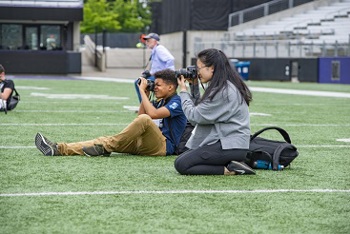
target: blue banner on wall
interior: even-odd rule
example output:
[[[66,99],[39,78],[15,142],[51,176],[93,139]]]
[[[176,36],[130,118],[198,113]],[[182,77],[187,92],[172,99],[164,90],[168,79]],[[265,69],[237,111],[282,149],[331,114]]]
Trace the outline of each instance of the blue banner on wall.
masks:
[[[325,58],[319,58],[319,77],[318,82],[321,83],[347,84],[350,84],[350,57],[329,57]]]

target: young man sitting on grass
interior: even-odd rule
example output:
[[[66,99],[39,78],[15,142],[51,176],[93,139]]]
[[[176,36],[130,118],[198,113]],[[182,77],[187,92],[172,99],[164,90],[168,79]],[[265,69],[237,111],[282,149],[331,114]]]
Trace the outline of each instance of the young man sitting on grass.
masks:
[[[155,79],[154,94],[159,102],[151,101],[149,99],[150,88],[145,78],[140,77],[139,87],[142,100],[140,104],[138,115],[126,128],[116,135],[110,136],[103,136],[92,140],[73,143],[54,143],[46,138],[41,133],[37,133],[35,137],[35,146],[46,156],[62,156],[75,155],[98,156],[109,156],[112,152],[127,153],[135,155],[162,156],[174,154],[175,148],[179,142],[187,121],[185,116],[182,110],[180,97],[177,95],[176,91],[178,84],[174,71],[167,69],[155,73]]]

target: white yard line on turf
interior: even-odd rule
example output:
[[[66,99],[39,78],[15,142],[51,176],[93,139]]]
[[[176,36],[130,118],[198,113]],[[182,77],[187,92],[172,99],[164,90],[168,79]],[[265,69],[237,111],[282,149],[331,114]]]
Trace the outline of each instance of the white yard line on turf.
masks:
[[[252,123],[251,126],[276,126],[282,125],[286,127],[343,127],[350,127],[350,124],[333,124],[327,123],[323,124],[319,124],[305,123],[306,124],[300,123],[288,123],[278,122],[276,123],[262,124],[256,123]]]
[[[299,95],[314,96],[335,97],[346,98],[350,98],[350,93],[340,92],[319,91],[305,90],[282,89],[274,88],[254,87],[249,87],[250,91],[261,92],[275,93],[284,94],[290,94]],[[94,80],[112,82],[130,83],[134,83],[136,79],[122,79],[118,78],[98,77],[74,77],[78,79],[90,80]]]
[[[78,113],[127,113],[131,111],[125,110],[113,110],[105,111],[107,110],[101,111],[102,110],[97,111],[93,110],[83,110],[85,111],[79,110],[16,110],[16,112],[29,113],[27,112],[36,113],[75,113],[73,114]]]
[[[143,190],[137,191],[94,191],[88,192],[90,191],[74,192],[52,192],[22,193],[0,194],[0,197],[12,197],[35,196],[68,196],[91,195],[125,195],[148,194],[241,194],[264,193],[350,193],[350,190],[328,189],[278,189],[274,190],[170,190],[156,191],[158,190],[150,191]]]
[[[297,145],[297,148],[350,148],[350,144],[346,145]]]
[[[130,123],[61,123],[63,124],[57,123],[46,123],[42,124],[30,123],[13,123],[9,124],[5,123],[1,123],[0,126],[63,126],[61,127],[66,126],[125,126],[129,124]]]
[[[134,83],[136,79],[137,78],[133,79],[118,78],[102,77],[77,77],[79,76],[75,77],[74,78],[78,79],[94,81],[102,81],[109,82],[126,83]]]
[[[333,97],[346,98],[350,98],[350,93],[338,92],[320,91],[302,90],[284,89],[270,88],[254,87],[250,87],[251,92],[252,91],[259,92],[276,93],[281,94],[290,94],[299,95],[314,96]]]

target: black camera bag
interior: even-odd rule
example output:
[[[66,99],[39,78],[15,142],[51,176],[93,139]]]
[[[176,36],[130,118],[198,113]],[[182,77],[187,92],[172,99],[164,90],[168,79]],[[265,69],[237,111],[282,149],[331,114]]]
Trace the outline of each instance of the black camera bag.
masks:
[[[191,135],[194,128],[195,127],[188,122],[187,123],[185,129],[180,139],[180,141],[178,145],[175,150],[175,154],[178,155],[179,155],[188,150],[189,149],[185,146],[187,142]]]
[[[9,101],[8,105],[7,110],[13,110],[17,105],[20,100],[20,96],[16,89],[14,89],[15,95],[12,95]]]
[[[13,110],[17,105],[20,100],[20,96],[16,89],[14,89],[15,94],[11,96],[12,97],[8,100],[7,105],[8,106],[4,106],[4,108],[0,110],[1,112],[5,112],[6,115],[7,113],[7,111]]]
[[[288,133],[284,129],[277,127],[267,127],[260,130],[253,134],[250,138],[250,143],[249,152],[247,155],[247,160],[248,158],[247,164],[254,168],[254,164],[257,160],[261,160],[266,161],[272,164],[272,170],[278,170],[278,165],[283,165],[284,168],[290,165],[290,164],[299,154],[296,147],[292,143],[291,145],[291,140]],[[284,140],[285,141],[277,141],[263,138],[258,136],[266,130],[276,130],[280,133]]]

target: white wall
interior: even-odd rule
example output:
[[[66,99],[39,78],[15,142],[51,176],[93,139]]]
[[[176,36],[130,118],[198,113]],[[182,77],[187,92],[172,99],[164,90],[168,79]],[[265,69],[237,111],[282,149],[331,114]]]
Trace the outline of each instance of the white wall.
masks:
[[[187,58],[185,67],[191,65],[191,59],[196,57],[196,53],[198,53],[202,48],[195,48],[195,42],[216,41],[218,42],[222,40],[226,31],[187,31],[187,54],[186,52]],[[164,46],[168,48],[170,52],[174,55],[175,59],[175,69],[179,69],[183,67],[183,32],[178,32],[176,33],[167,34],[163,35],[160,35],[161,40],[160,41]],[[221,49],[220,47],[216,49]]]
[[[151,51],[150,49],[134,48],[105,48],[106,54],[106,68],[138,68],[142,69],[144,62],[144,58],[148,61]],[[223,38],[225,31],[187,31],[187,58],[185,67],[191,65],[191,59],[195,57],[200,50],[201,49],[196,49],[194,44],[195,42],[212,41],[219,41]],[[177,32],[168,34],[160,35],[160,44],[164,45],[170,52],[175,58],[175,68],[178,69],[183,68],[183,32]]]

